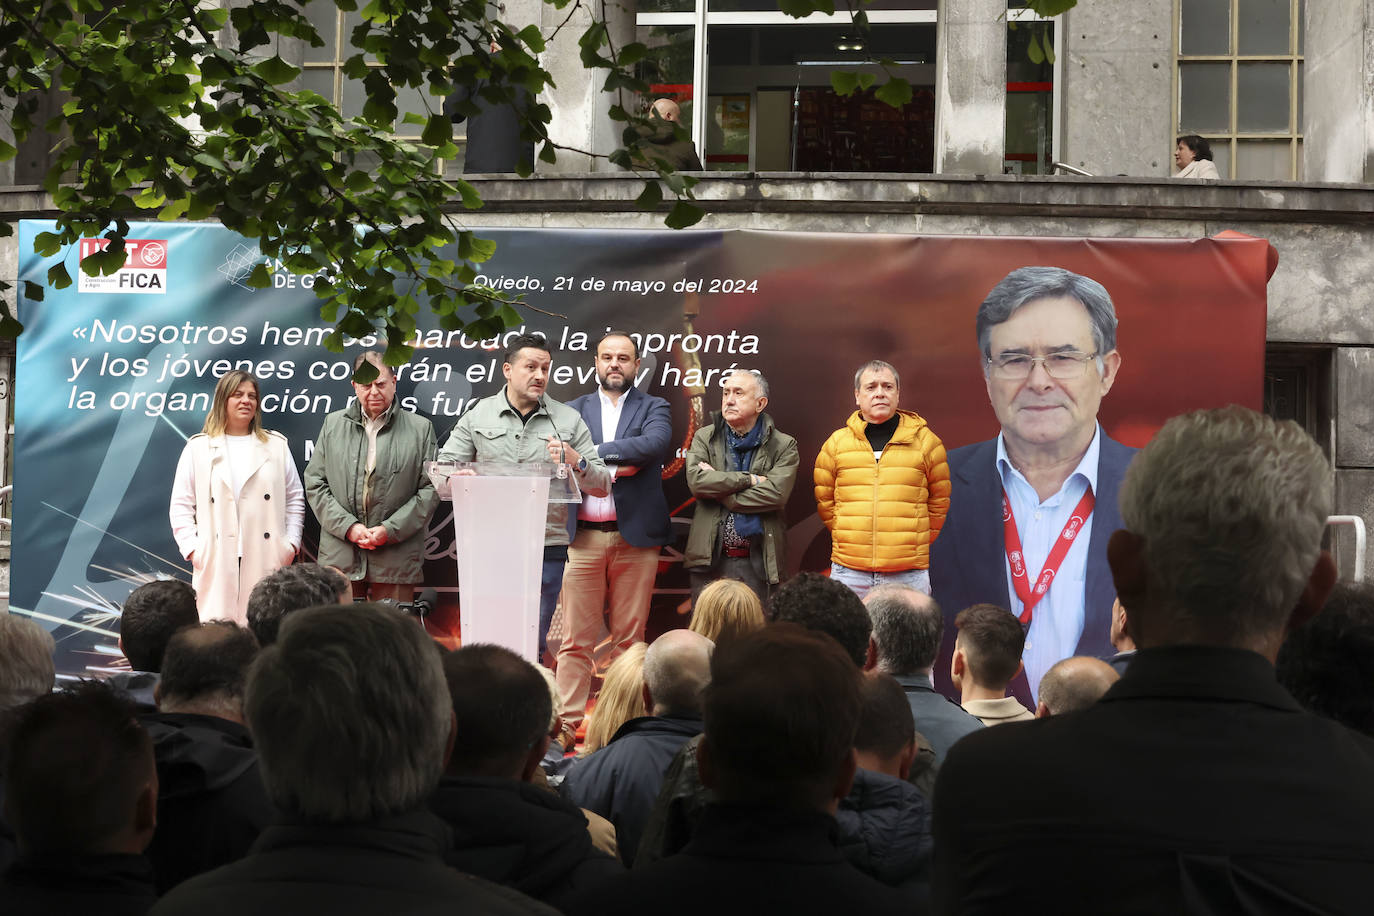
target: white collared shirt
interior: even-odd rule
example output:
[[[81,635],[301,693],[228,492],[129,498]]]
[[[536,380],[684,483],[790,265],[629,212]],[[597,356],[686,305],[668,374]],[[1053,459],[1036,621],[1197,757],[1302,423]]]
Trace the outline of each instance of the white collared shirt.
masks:
[[[1075,654],[1084,627],[1086,570],[1094,511],[1073,541],[1047,593],[1036,603],[1023,650],[1023,660],[1032,698],[1038,696],[1039,681],[1053,664]],[[1001,434],[997,441],[997,467],[1014,515],[1030,582],[1035,583],[1055,542],[1087,489],[1098,492],[1097,481],[1101,433],[1099,425],[1086,453],[1058,491],[1042,502],[1026,478],[1010,464]],[[1011,612],[1019,618],[1024,606],[1017,596],[1004,550],[1003,555]]]
[[[620,418],[628,395],[628,389],[620,393],[619,400],[613,403],[605,390],[599,386],[597,390],[601,405],[601,443],[615,440]],[[603,497],[595,497],[584,493],[578,513],[578,519],[598,522],[613,521],[617,519],[614,501],[613,488]],[[614,483],[617,465],[608,465]]]

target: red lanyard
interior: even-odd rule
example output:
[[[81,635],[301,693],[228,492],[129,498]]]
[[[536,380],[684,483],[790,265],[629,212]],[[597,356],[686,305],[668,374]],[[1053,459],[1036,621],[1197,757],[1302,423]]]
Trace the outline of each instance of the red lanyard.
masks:
[[[1024,605],[1019,619],[1022,624],[1030,624],[1034,607],[1049,589],[1056,574],[1075,538],[1090,517],[1096,502],[1091,487],[1087,488],[1053,546],[1039,575],[1033,591],[1030,586],[1025,560],[1010,501],[1004,486],[1002,506],[1006,554],[1017,596]]]

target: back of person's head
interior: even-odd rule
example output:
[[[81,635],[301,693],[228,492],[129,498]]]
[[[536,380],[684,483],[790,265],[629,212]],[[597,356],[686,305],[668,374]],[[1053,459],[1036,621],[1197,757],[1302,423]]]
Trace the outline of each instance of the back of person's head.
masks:
[[[607,669],[595,706],[587,718],[582,755],[589,754],[607,745],[621,726],[632,719],[646,715],[643,674],[647,645],[641,642],[632,646],[615,659]]]
[[[765,623],[762,605],[755,591],[740,580],[725,578],[710,583],[700,592],[694,604],[689,629],[718,644],[763,627]]]
[[[1141,648],[1173,644],[1202,644],[1275,651],[1299,604],[1317,611],[1335,575],[1329,559],[1319,564],[1321,539],[1332,504],[1332,477],[1328,461],[1317,444],[1293,421],[1279,421],[1249,409],[1233,406],[1172,417],[1130,464],[1119,495],[1125,531],[1114,534],[1108,553],[1121,600],[1128,610],[1132,637]],[[1327,576],[1319,597],[1307,590],[1313,575]]]
[[[23,853],[38,856],[67,856],[142,852],[151,839],[155,822],[157,782],[149,736],[137,721],[133,705],[106,684],[85,681],[75,687],[40,697],[13,711],[4,744],[5,812]]]
[[[313,563],[299,563],[280,567],[260,580],[252,589],[246,609],[248,625],[261,646],[265,647],[275,642],[283,618],[286,614],[306,608],[336,604],[345,600],[341,594],[348,584],[340,574],[329,568]]]
[[[156,690],[159,711],[171,713],[196,713],[240,721],[248,671],[260,648],[250,631],[229,621],[212,621],[178,631],[169,642],[164,656],[162,675]]]
[[[120,625],[120,645],[132,669],[147,672],[159,672],[167,643],[175,632],[183,627],[196,625],[199,621],[195,592],[189,584],[180,580],[169,579],[149,582],[139,586],[129,593],[122,607]]]
[[[861,708],[854,743],[855,751],[876,762],[878,770],[904,779],[915,755],[915,728],[911,709],[901,686],[892,675],[878,671],[868,671],[861,681]]]
[[[929,672],[937,657],[943,632],[943,613],[934,599],[917,589],[904,585],[892,583],[877,586],[869,591],[863,601],[872,621],[872,639],[876,652],[878,669],[895,675],[910,675]]]
[[[1038,690],[1038,704],[1036,712],[1038,717],[1058,716],[1086,709],[1096,703],[1120,677],[1116,670],[1100,659],[1087,656],[1076,656],[1059,661],[1050,668],[1041,679]]]
[[[715,646],[709,639],[685,629],[675,629],[662,634],[649,645],[645,656],[643,674],[646,693],[646,705],[652,703],[651,714],[658,716],[672,716],[686,718],[699,718],[701,713],[701,693],[710,678],[710,659]]]
[[[306,608],[292,613],[283,621],[277,642],[262,650],[251,668],[245,698],[245,714],[257,748],[263,781],[270,798],[284,814],[313,823],[362,823],[406,812],[421,804],[437,784],[445,762],[453,713],[439,657],[421,626],[395,609],[373,603]]]
[[[773,621],[793,623],[829,635],[841,645],[857,666],[862,667],[866,660],[872,622],[861,600],[846,586],[825,576],[810,572],[801,572],[778,588],[771,598],[770,607]]]
[[[1307,709],[1374,737],[1374,587],[1366,583],[1341,582],[1337,584],[1318,615],[1290,633],[1279,651],[1276,664],[1278,681]]]
[[[973,680],[979,687],[1003,691],[1020,670],[1025,634],[1020,622],[1008,610],[992,604],[976,604],[959,612],[955,620],[957,629],[956,648],[962,652]]]
[[[524,779],[538,763],[547,746],[553,703],[545,680],[534,666],[506,648],[493,645],[479,644],[460,648],[444,656],[443,669],[455,717],[453,750],[446,772],[464,776]]]
[[[12,613],[0,612],[0,713],[50,692],[53,688],[55,677],[54,653],[55,643],[50,633],[34,621]]]
[[[853,743],[860,712],[860,671],[839,645],[829,637],[789,623],[777,623],[723,645],[713,654],[711,680],[705,691],[703,740],[699,752],[702,781],[725,801],[746,801],[786,807],[823,809],[848,792],[854,768]]]

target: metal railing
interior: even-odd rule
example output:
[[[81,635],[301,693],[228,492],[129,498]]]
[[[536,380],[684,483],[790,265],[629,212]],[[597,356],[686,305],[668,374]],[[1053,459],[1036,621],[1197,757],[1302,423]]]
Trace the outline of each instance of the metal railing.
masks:
[[[1351,580],[1355,582],[1363,582],[1365,563],[1366,541],[1366,530],[1363,518],[1355,515],[1334,515],[1328,517],[1327,524],[1333,526],[1348,525],[1353,528],[1355,536],[1354,567]]]
[[[1074,167],[1066,163],[1056,161],[1051,164],[1052,172],[1057,172],[1061,171],[1067,173],[1085,177],[1094,177],[1093,173],[1077,167]]]

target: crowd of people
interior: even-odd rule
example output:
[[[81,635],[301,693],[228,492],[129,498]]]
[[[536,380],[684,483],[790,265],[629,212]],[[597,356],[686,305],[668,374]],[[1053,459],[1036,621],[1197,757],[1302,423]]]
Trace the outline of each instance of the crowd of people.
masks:
[[[385,604],[353,602],[347,580],[316,564],[284,566],[257,584],[247,603],[248,624],[199,620],[193,592],[182,583],[150,582],[131,594],[121,632],[125,653],[144,670],[119,681],[85,682],[54,692],[52,636],[21,616],[0,615],[0,705],[4,705],[0,911],[17,913],[468,912],[747,912],[1000,913],[1018,907],[1038,912],[1363,913],[1374,854],[1374,728],[1369,649],[1374,638],[1374,588],[1337,582],[1320,539],[1333,492],[1322,450],[1294,425],[1229,407],[1173,418],[1135,459],[1120,490],[1124,526],[1112,535],[1109,559],[1134,649],[1121,674],[1101,659],[1074,657],[1053,665],[1040,680],[1037,708],[1007,715],[1024,634],[1011,612],[988,604],[960,610],[951,668],[964,708],[931,690],[945,619],[932,597],[905,583],[881,583],[862,598],[836,578],[803,572],[772,590],[766,613],[751,588],[723,583],[703,591],[700,627],[671,630],[618,662],[617,693],[591,713],[610,738],[582,758],[547,753],[559,734],[558,686],[535,665],[496,645],[442,649],[412,618]]]
[[[855,373],[855,413],[825,444],[812,472],[817,504],[833,543],[829,573],[788,573],[783,512],[799,469],[798,443],[767,416],[768,380],[748,370],[726,376],[720,415],[694,434],[685,463],[697,506],[684,555],[695,599],[690,623],[644,641],[655,564],[669,533],[659,470],[672,436],[667,404],[634,388],[640,361],[631,336],[611,331],[597,345],[598,390],[566,406],[544,396],[552,355],[542,337],[513,339],[503,389],[461,416],[441,456],[564,463],[588,496],[575,512],[555,503],[545,526],[541,634],[561,589],[570,632],[543,665],[491,644],[445,650],[391,603],[415,583],[409,547],[434,496],[408,469],[435,446],[432,430],[397,415],[391,372],[380,363],[349,409],[330,416],[300,488],[333,538],[326,564],[288,563],[229,584],[213,586],[220,618],[206,619],[206,592],[176,581],[147,582],[128,596],[119,629],[130,672],[54,692],[53,639],[36,622],[0,614],[0,912],[220,913],[359,912],[763,912],[983,913],[1028,912],[1363,913],[1374,842],[1374,588],[1341,582],[1322,542],[1333,486],[1323,451],[1299,427],[1236,406],[1175,416],[1138,453],[1104,435],[1096,416],[1121,364],[1112,302],[1098,283],[1057,268],[1020,268],[997,285],[979,310],[977,330],[998,437],[948,452],[918,413],[901,408],[898,369],[874,360]],[[219,431],[246,430],[247,445],[187,444],[193,492],[248,492],[232,456],[276,447],[255,432],[255,386],[226,382]],[[588,714],[601,623],[610,634],[602,689]],[[225,528],[193,518],[185,544],[198,554]]]

